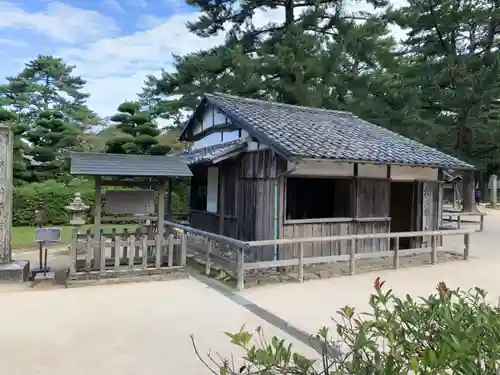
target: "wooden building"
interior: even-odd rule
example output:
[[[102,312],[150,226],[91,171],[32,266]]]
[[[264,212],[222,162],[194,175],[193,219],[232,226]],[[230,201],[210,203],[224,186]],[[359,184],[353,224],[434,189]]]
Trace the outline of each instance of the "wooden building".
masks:
[[[471,165],[385,129],[364,121],[351,113],[275,103],[220,94],[206,94],[182,132],[180,139],[193,142],[193,148],[184,154],[192,170],[190,219],[192,227],[246,241],[301,237],[310,237],[387,232],[424,231],[440,228],[443,195],[442,182],[442,171],[446,169],[473,169]],[[339,242],[307,245],[305,249],[306,256],[336,255],[347,252],[347,243]],[[253,255],[257,259],[289,258],[296,249],[289,245],[260,250]],[[387,239],[371,239],[360,243],[357,252],[390,250],[391,245]],[[427,238],[400,241],[400,249],[427,246]]]

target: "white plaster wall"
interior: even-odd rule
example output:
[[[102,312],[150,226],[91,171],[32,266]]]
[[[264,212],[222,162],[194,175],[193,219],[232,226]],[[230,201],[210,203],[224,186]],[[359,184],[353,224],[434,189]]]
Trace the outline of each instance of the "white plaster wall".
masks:
[[[214,145],[221,143],[221,134],[222,133],[218,132],[206,136],[194,142],[192,148],[195,149],[206,147]]]
[[[422,167],[398,166],[391,166],[391,179],[397,181],[412,181],[416,180],[427,181],[438,181],[438,168]]]
[[[212,167],[208,168],[207,179],[207,206],[206,210],[209,212],[217,212],[218,194],[218,167]]]
[[[193,130],[193,134],[197,134],[205,130],[214,125],[219,125],[224,124],[230,122],[230,121],[223,113],[216,109],[212,107],[208,107],[202,117],[201,121],[195,126]]]
[[[364,164],[358,164],[358,176],[360,177],[371,178],[387,178],[387,167],[386,165]]]
[[[292,175],[311,176],[354,176],[354,163],[340,163],[335,161],[327,160],[305,160],[298,163],[295,170],[291,173]],[[290,164],[289,169],[293,167]]]

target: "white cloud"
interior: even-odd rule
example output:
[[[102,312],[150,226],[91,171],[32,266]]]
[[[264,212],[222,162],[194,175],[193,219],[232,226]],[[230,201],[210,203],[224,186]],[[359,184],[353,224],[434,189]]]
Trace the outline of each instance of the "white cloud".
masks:
[[[146,14],[140,16],[137,22],[137,27],[142,30],[145,30],[157,27],[166,22],[165,18],[152,15],[148,15]]]
[[[137,32],[131,35],[114,38],[102,39],[89,45],[85,48],[68,48],[59,52],[60,56],[70,63],[76,65],[75,73],[81,75],[88,83],[85,89],[93,95],[89,100],[89,106],[103,116],[114,113],[118,105],[125,100],[135,100],[148,74],[157,74],[163,69],[171,68],[172,54],[185,54],[216,45],[223,41],[224,35],[212,38],[201,38],[189,32],[185,26],[186,22],[195,20],[200,14],[194,13],[180,13],[172,16],[159,25],[148,30]]]
[[[197,20],[199,13],[191,12],[175,13],[169,18],[161,20],[156,17],[146,15],[142,17],[143,27],[149,22],[149,28],[126,36],[102,39],[90,44],[84,48],[69,48],[59,51],[59,55],[69,62],[77,67],[75,72],[88,81],[86,89],[92,95],[88,102],[90,107],[103,116],[113,114],[119,104],[125,100],[135,100],[148,74],[156,75],[163,69],[168,70],[172,68],[172,54],[178,54],[183,55],[203,49],[207,49],[224,41],[224,34],[209,38],[201,38],[189,32],[185,22]],[[259,25],[283,19],[283,12],[281,8],[264,12],[256,12],[254,16],[254,24]]]
[[[4,38],[0,38],[0,44],[7,45],[15,47],[24,47],[28,45],[25,42],[17,40],[13,40]]]
[[[57,1],[48,3],[44,11],[30,13],[11,3],[0,0],[0,28],[27,29],[35,31],[58,41],[68,43],[74,43],[92,41],[112,34],[119,30],[117,23],[112,19],[103,15],[96,11],[83,9],[70,6]]]

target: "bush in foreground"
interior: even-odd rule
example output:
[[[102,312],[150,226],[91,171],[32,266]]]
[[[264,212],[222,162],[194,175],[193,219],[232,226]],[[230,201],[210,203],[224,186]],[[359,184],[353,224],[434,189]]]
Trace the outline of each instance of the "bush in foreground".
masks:
[[[370,297],[371,312],[359,314],[351,307],[347,306],[338,312],[340,319],[335,321],[337,338],[332,340],[327,328],[322,328],[314,339],[320,340],[324,348],[321,361],[309,359],[294,351],[291,344],[274,336],[270,342],[263,337],[261,328],[252,333],[243,329],[233,334],[228,334],[232,343],[244,350],[242,361],[209,356],[208,360],[200,357],[195,345],[197,355],[213,373],[224,375],[240,374],[247,375],[254,374],[271,375],[286,374],[307,375],[312,374],[339,375],[353,374],[360,375],[406,375],[410,374],[433,375],[449,374],[478,375],[495,375],[500,373],[500,309],[487,303],[485,290],[477,288],[467,291],[449,289],[443,282],[439,283],[435,294],[416,300],[408,295],[402,299],[395,296],[391,290],[384,291],[384,282],[377,278],[374,285],[375,291]]]

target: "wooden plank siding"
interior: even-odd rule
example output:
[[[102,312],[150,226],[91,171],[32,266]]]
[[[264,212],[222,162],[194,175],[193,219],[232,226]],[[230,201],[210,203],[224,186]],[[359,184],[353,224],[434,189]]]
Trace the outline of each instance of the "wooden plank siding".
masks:
[[[279,188],[281,180],[278,176],[286,169],[286,163],[270,150],[265,150],[261,151],[245,153],[240,160],[238,195],[238,211],[236,215],[239,221],[238,226],[238,239],[246,241],[263,240],[275,239],[275,196],[276,186]],[[274,257],[274,246],[266,246],[253,249],[248,255],[251,260],[272,260]]]
[[[391,181],[389,172],[386,178],[360,177],[340,177],[335,187],[336,191],[334,205],[347,208],[341,212],[349,212],[349,217],[341,218],[301,220],[286,220],[287,174],[287,162],[269,149],[245,153],[235,158],[219,163],[219,178],[224,178],[224,195],[218,198],[218,211],[224,207],[223,235],[243,241],[253,241],[307,237],[319,237],[343,235],[387,233],[391,231]],[[441,181],[409,181],[408,188],[413,190],[411,208],[408,203],[408,214],[412,221],[411,226],[413,231],[438,230],[440,207],[442,203]],[[249,261],[266,260],[273,260],[277,249],[279,259],[297,258],[299,254],[299,244],[280,244],[252,248],[247,256]],[[310,257],[342,255],[350,254],[350,241],[304,243],[304,257]],[[220,233],[220,214],[191,209],[191,224],[194,228],[214,233]],[[356,253],[389,251],[391,247],[390,239],[384,238],[358,240]],[[426,242],[418,238],[411,241],[411,248],[425,247]],[[277,218],[275,211],[275,192],[277,195],[278,207]],[[425,208],[423,202],[425,196],[428,202]],[[276,237],[275,230],[276,223],[278,232]]]

